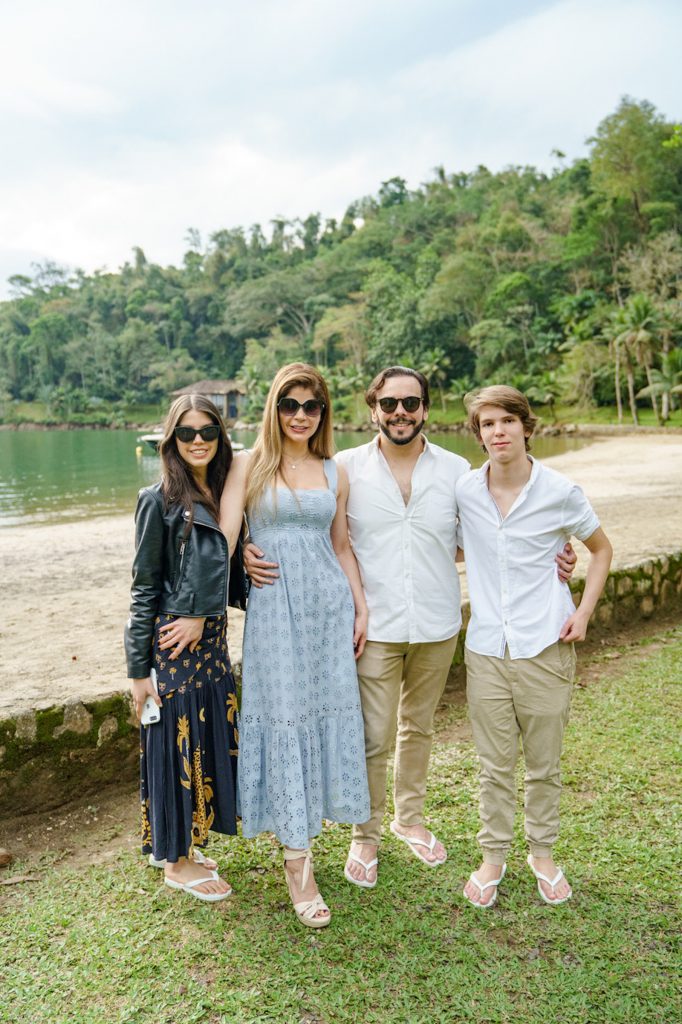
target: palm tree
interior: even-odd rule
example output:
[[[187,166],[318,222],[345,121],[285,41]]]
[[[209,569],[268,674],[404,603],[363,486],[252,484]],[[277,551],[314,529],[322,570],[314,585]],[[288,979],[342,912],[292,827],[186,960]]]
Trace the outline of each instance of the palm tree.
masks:
[[[622,424],[623,420],[623,412],[621,382],[621,342],[620,342],[621,330],[617,320],[618,312],[603,326],[602,333],[609,343],[609,353],[613,360],[614,368],[614,388],[616,400],[618,424]]]
[[[635,295],[630,298],[626,306],[631,306],[632,327],[636,329],[634,349],[638,363],[644,367],[649,388],[653,386],[652,373],[657,352],[657,343],[659,339],[659,330],[660,326],[658,312],[655,305],[649,297],[641,295]],[[650,396],[656,422],[660,426],[660,420],[657,396],[653,389]]]
[[[672,366],[676,366],[679,355],[679,350],[673,349],[673,338],[680,333],[682,326],[681,314],[679,301],[674,298],[657,302],[661,340],[661,370],[664,375],[668,372],[664,365],[669,355],[673,356]],[[662,390],[661,395],[661,418],[664,423],[668,421],[672,402],[672,391]]]
[[[554,371],[546,371],[536,377],[531,378],[531,383],[526,389],[526,394],[529,400],[536,402],[541,405],[548,406],[550,415],[552,420],[556,420],[554,406],[557,398],[561,390]]]
[[[343,394],[353,394],[354,398],[355,413],[358,423],[362,422],[363,418],[364,394],[365,377],[361,369],[351,364],[337,367],[337,372],[333,377],[335,388]]]
[[[455,378],[450,381],[449,389],[446,397],[448,401],[454,401],[462,404],[465,397],[468,393],[474,390],[475,384],[474,379],[468,376],[464,376],[459,378]]]
[[[672,350],[663,356],[660,369],[654,368],[651,372],[651,384],[637,392],[637,398],[644,397],[652,398],[661,397],[661,419],[665,423],[669,417],[670,410],[675,407],[675,396],[682,394],[682,349],[677,348]]]
[[[430,383],[436,386],[439,392],[441,403],[441,407],[444,413],[446,406],[443,385],[447,379],[448,373],[451,363],[449,358],[440,347],[436,347],[425,352],[420,356],[419,361],[421,371]]]
[[[616,312],[614,319],[613,334],[617,370],[619,366],[619,355],[621,351],[624,358],[630,408],[634,424],[638,424],[638,420],[634,387],[634,374],[636,363],[643,367],[646,373],[649,389],[653,386],[652,371],[659,331],[659,321],[655,305],[646,295],[636,294],[629,297],[625,305]],[[654,391],[650,390],[648,396],[651,400],[656,423],[660,424],[657,398]]]

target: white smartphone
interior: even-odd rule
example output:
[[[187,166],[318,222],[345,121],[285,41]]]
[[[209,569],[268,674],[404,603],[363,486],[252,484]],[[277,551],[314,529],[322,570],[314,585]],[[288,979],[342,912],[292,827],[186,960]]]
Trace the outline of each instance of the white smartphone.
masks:
[[[148,696],[144,703],[141,715],[140,721],[143,726],[146,726],[160,722],[160,709],[152,696]]]

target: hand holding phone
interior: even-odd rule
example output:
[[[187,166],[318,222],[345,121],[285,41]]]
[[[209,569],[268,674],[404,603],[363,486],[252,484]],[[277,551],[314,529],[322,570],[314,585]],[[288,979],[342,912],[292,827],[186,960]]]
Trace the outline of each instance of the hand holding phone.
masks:
[[[154,724],[160,721],[160,706],[161,702],[158,696],[158,691],[155,671],[152,667],[149,678],[132,679],[132,687],[133,701],[137,715],[142,725]]]
[[[154,724],[159,722],[161,717],[160,710],[161,710],[152,696],[148,696],[145,700],[140,718],[140,721],[143,726]]]

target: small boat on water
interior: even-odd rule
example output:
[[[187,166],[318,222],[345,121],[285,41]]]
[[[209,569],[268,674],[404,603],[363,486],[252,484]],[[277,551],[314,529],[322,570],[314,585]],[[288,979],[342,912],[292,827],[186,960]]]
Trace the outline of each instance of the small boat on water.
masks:
[[[147,445],[156,454],[158,454],[158,449],[163,436],[161,430],[140,435],[137,439],[138,447],[138,451],[142,451],[141,445]],[[239,451],[244,449],[244,444],[234,441],[230,438],[231,444],[233,451]]]
[[[159,445],[163,437],[162,432],[153,432],[141,435],[137,439],[138,446],[139,445],[145,444],[152,449],[154,453],[158,454]]]

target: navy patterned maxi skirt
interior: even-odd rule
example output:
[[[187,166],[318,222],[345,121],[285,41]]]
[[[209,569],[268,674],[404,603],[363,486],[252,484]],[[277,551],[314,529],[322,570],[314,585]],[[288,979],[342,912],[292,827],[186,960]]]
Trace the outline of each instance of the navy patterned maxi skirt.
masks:
[[[192,654],[186,649],[177,660],[168,660],[169,651],[159,651],[159,627],[174,620],[174,616],[162,615],[156,618],[153,647],[153,662],[156,670],[158,691],[162,701],[160,722],[141,728],[141,782],[142,852],[172,862],[191,853],[193,846],[205,846],[210,830],[226,834],[236,834],[237,730],[237,701],[227,646],[227,616],[207,618],[201,640]]]

